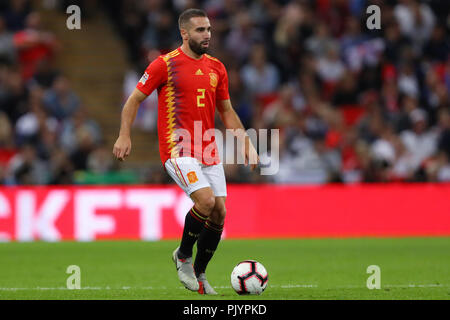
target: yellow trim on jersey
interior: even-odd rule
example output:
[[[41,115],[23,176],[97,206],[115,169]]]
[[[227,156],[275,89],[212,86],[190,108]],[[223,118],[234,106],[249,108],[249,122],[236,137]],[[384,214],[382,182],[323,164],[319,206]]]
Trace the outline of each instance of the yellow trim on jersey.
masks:
[[[218,59],[207,54],[205,54],[206,57],[214,61],[219,62],[220,62]]]
[[[167,121],[166,126],[167,132],[166,139],[171,157],[178,157],[178,150],[174,147],[176,146],[174,129],[175,123],[175,91],[171,67],[171,63],[170,59],[179,54],[180,53],[176,51],[172,51],[163,57],[163,59],[166,63],[168,76],[167,82],[166,93],[165,97],[166,97],[165,101],[167,104]]]
[[[164,59],[172,58],[180,54],[178,50],[179,49],[176,49],[170,52],[165,55],[164,54]]]

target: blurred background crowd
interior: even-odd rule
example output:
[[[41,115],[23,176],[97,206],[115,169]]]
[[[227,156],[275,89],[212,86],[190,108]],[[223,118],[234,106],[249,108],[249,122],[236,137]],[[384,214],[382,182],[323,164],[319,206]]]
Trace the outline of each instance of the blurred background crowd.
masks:
[[[212,26],[210,54],[220,59],[227,67],[231,100],[246,129],[280,129],[279,144],[270,148],[279,148],[279,173],[272,176],[262,176],[242,166],[225,165],[227,181],[237,183],[249,182],[298,183],[309,184],[375,182],[450,182],[450,97],[449,3],[445,0],[374,0],[264,0],[256,1],[234,0],[135,0],[83,1],[57,1],[63,11],[69,4],[77,4],[88,18],[94,1],[109,15],[110,22],[126,49],[130,67],[123,77],[123,96],[125,100],[135,87],[147,65],[160,54],[173,50],[181,44],[177,22],[178,14],[188,7],[202,8],[208,13]],[[53,62],[61,49],[58,40],[49,32],[42,29],[40,17],[27,0],[8,0],[0,3],[0,178],[4,184],[58,184],[81,183],[80,173],[106,170],[104,163],[108,162],[107,171],[119,170],[110,157],[112,146],[105,145],[100,126],[87,115],[86,108],[64,72],[55,68]],[[157,96],[154,92],[140,107],[135,126],[151,135],[156,135]],[[381,30],[368,30],[366,7],[373,4],[381,8]],[[168,178],[153,180],[147,175],[142,183],[169,182]],[[263,161],[269,158],[271,150],[260,155]],[[223,126],[218,118],[217,127],[223,130]],[[119,109],[124,101],[118,101]]]
[[[81,104],[77,94],[71,90],[70,83],[64,74],[54,68],[53,59],[60,48],[57,40],[53,34],[43,29],[40,14],[32,10],[31,5],[28,1],[1,1],[0,8],[0,178],[3,184],[57,184],[72,183],[74,170],[86,168],[86,159],[80,156],[79,139],[75,128],[83,116]],[[100,131],[96,129],[94,133],[100,137]]]

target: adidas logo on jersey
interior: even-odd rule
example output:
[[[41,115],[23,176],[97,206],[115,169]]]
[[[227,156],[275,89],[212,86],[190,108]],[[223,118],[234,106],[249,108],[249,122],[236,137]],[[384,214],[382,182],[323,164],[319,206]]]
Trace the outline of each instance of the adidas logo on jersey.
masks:
[[[198,69],[195,74],[196,75],[203,75],[203,71],[202,73],[201,69]]]

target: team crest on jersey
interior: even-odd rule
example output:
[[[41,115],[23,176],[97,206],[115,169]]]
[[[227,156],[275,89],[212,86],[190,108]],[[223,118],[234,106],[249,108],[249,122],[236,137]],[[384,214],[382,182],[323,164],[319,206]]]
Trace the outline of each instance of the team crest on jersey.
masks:
[[[196,175],[195,171],[190,171],[192,172],[187,173],[187,175],[189,182],[190,183],[192,184],[198,181],[197,175]]]
[[[218,77],[216,73],[209,73],[210,79],[210,83],[211,87],[213,87],[214,90],[217,86],[218,82]]]
[[[142,76],[140,80],[139,79],[140,84],[141,82],[144,86],[145,84],[148,79],[149,75],[146,71]]]

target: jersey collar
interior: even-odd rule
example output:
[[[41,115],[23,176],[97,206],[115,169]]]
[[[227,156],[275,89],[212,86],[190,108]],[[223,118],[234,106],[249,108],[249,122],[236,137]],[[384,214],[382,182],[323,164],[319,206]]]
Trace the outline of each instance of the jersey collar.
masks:
[[[195,59],[189,56],[185,53],[184,52],[181,48],[181,47],[182,46],[178,47],[178,51],[183,55],[189,59],[194,61],[199,62],[203,61],[205,59],[205,55],[204,53],[200,59]]]

